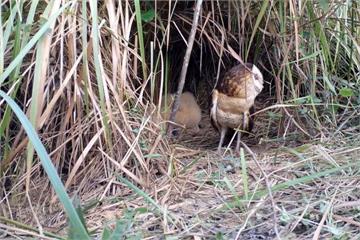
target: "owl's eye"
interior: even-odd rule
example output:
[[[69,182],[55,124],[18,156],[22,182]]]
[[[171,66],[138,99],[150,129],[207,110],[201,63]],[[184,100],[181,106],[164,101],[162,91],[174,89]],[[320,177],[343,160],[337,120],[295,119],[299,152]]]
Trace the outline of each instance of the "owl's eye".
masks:
[[[258,74],[254,74],[254,76],[255,80],[259,81],[260,80],[260,76]]]

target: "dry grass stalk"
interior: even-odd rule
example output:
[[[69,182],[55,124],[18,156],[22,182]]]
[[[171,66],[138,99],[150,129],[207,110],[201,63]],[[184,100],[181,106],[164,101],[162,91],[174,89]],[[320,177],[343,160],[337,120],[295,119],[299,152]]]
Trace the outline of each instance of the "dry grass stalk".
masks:
[[[169,119],[170,122],[174,122],[175,116],[176,113],[179,107],[180,101],[180,96],[183,91],[184,86],[186,77],[187,70],[193,45],[194,43],[196,33],[196,29],[198,26],[198,21],[203,0],[197,0],[193,19],[192,26],[187,43],[187,48],[185,54],[184,61],[182,67],[180,78],[176,94],[175,95],[171,113]],[[172,126],[171,123],[168,127],[167,132],[169,137],[171,136],[172,130]]]

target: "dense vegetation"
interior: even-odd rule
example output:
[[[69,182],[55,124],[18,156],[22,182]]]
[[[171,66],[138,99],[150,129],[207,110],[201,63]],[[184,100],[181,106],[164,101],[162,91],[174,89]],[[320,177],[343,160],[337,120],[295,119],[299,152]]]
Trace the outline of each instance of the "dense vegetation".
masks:
[[[203,1],[184,88],[195,93],[206,115],[208,106],[208,97],[222,73],[237,63],[236,55],[246,62],[253,62],[260,68],[266,78],[266,87],[258,100],[257,137],[273,145],[257,159],[249,148],[240,158],[242,168],[236,179],[219,170],[203,173],[191,169],[205,159],[216,159],[214,148],[190,149],[191,154],[181,153],[178,146],[164,136],[164,124],[159,122],[157,105],[160,97],[176,90],[192,24],[196,1],[69,1],[10,1],[1,2],[0,33],[0,231],[4,231],[4,236],[25,235],[61,238],[70,224],[69,237],[75,239],[101,235],[105,239],[117,239],[126,235],[141,239],[147,236],[193,237],[191,229],[201,229],[200,237],[234,238],[260,234],[253,216],[265,219],[274,229],[274,236],[303,239],[311,236],[347,239],[359,237],[360,220],[357,208],[359,160],[360,48],[360,1],[339,1],[317,0],[211,1]],[[227,197],[216,203],[222,211],[221,220],[234,219],[239,222],[232,228],[214,228],[217,224],[210,221],[189,219],[177,211],[178,207],[171,208],[177,198],[187,199],[182,189],[183,179],[199,177],[192,181],[198,191],[205,186],[209,199],[220,193]],[[116,218],[107,224],[106,217],[90,221],[94,215],[105,212],[114,205],[119,206],[120,212],[110,210]],[[258,179],[251,181],[249,173],[252,161],[256,163]],[[297,204],[282,205],[281,200],[284,194]],[[54,209],[68,216],[69,224],[65,223],[65,216],[56,214]],[[161,222],[149,228],[147,222]],[[190,161],[187,165],[178,160],[184,158]],[[280,161],[285,165],[269,166]],[[216,208],[208,216],[221,211]],[[69,195],[77,199],[70,202]]]

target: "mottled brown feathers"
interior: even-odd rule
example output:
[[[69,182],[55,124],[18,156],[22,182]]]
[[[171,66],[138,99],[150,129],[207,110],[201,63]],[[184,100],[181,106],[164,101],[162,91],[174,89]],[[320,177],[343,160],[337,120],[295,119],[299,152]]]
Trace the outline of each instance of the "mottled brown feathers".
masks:
[[[210,115],[212,125],[220,132],[220,141],[218,147],[218,151],[219,153],[224,140],[225,136],[232,136],[228,130],[231,129],[239,129],[243,131],[250,131],[253,125],[253,120],[250,116],[250,113],[253,109],[254,102],[256,97],[261,91],[263,87],[263,77],[259,69],[253,64],[248,63],[244,65],[240,64],[235,66],[225,73],[223,77],[220,80],[217,86],[213,91],[212,95]],[[240,143],[240,132],[237,135],[237,140],[236,151],[239,151]]]
[[[223,77],[220,81],[216,89],[221,93],[224,94],[229,97],[244,98],[246,98],[247,94],[246,90],[247,92],[246,84],[252,80],[252,74],[251,69],[252,71],[253,64],[248,63],[244,65],[237,65],[233,67],[228,71],[227,71]]]

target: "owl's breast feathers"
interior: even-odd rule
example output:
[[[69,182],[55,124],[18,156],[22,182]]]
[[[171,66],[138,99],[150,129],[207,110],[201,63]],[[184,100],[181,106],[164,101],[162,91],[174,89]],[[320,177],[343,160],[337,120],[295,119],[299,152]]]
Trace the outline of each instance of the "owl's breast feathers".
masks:
[[[211,119],[215,128],[220,129],[221,124],[231,128],[236,128],[241,123],[244,116],[243,113],[248,114],[254,103],[256,97],[261,91],[263,87],[263,81],[262,74],[254,64],[246,63],[248,64],[235,66],[228,71],[225,74],[214,91],[212,96]]]

